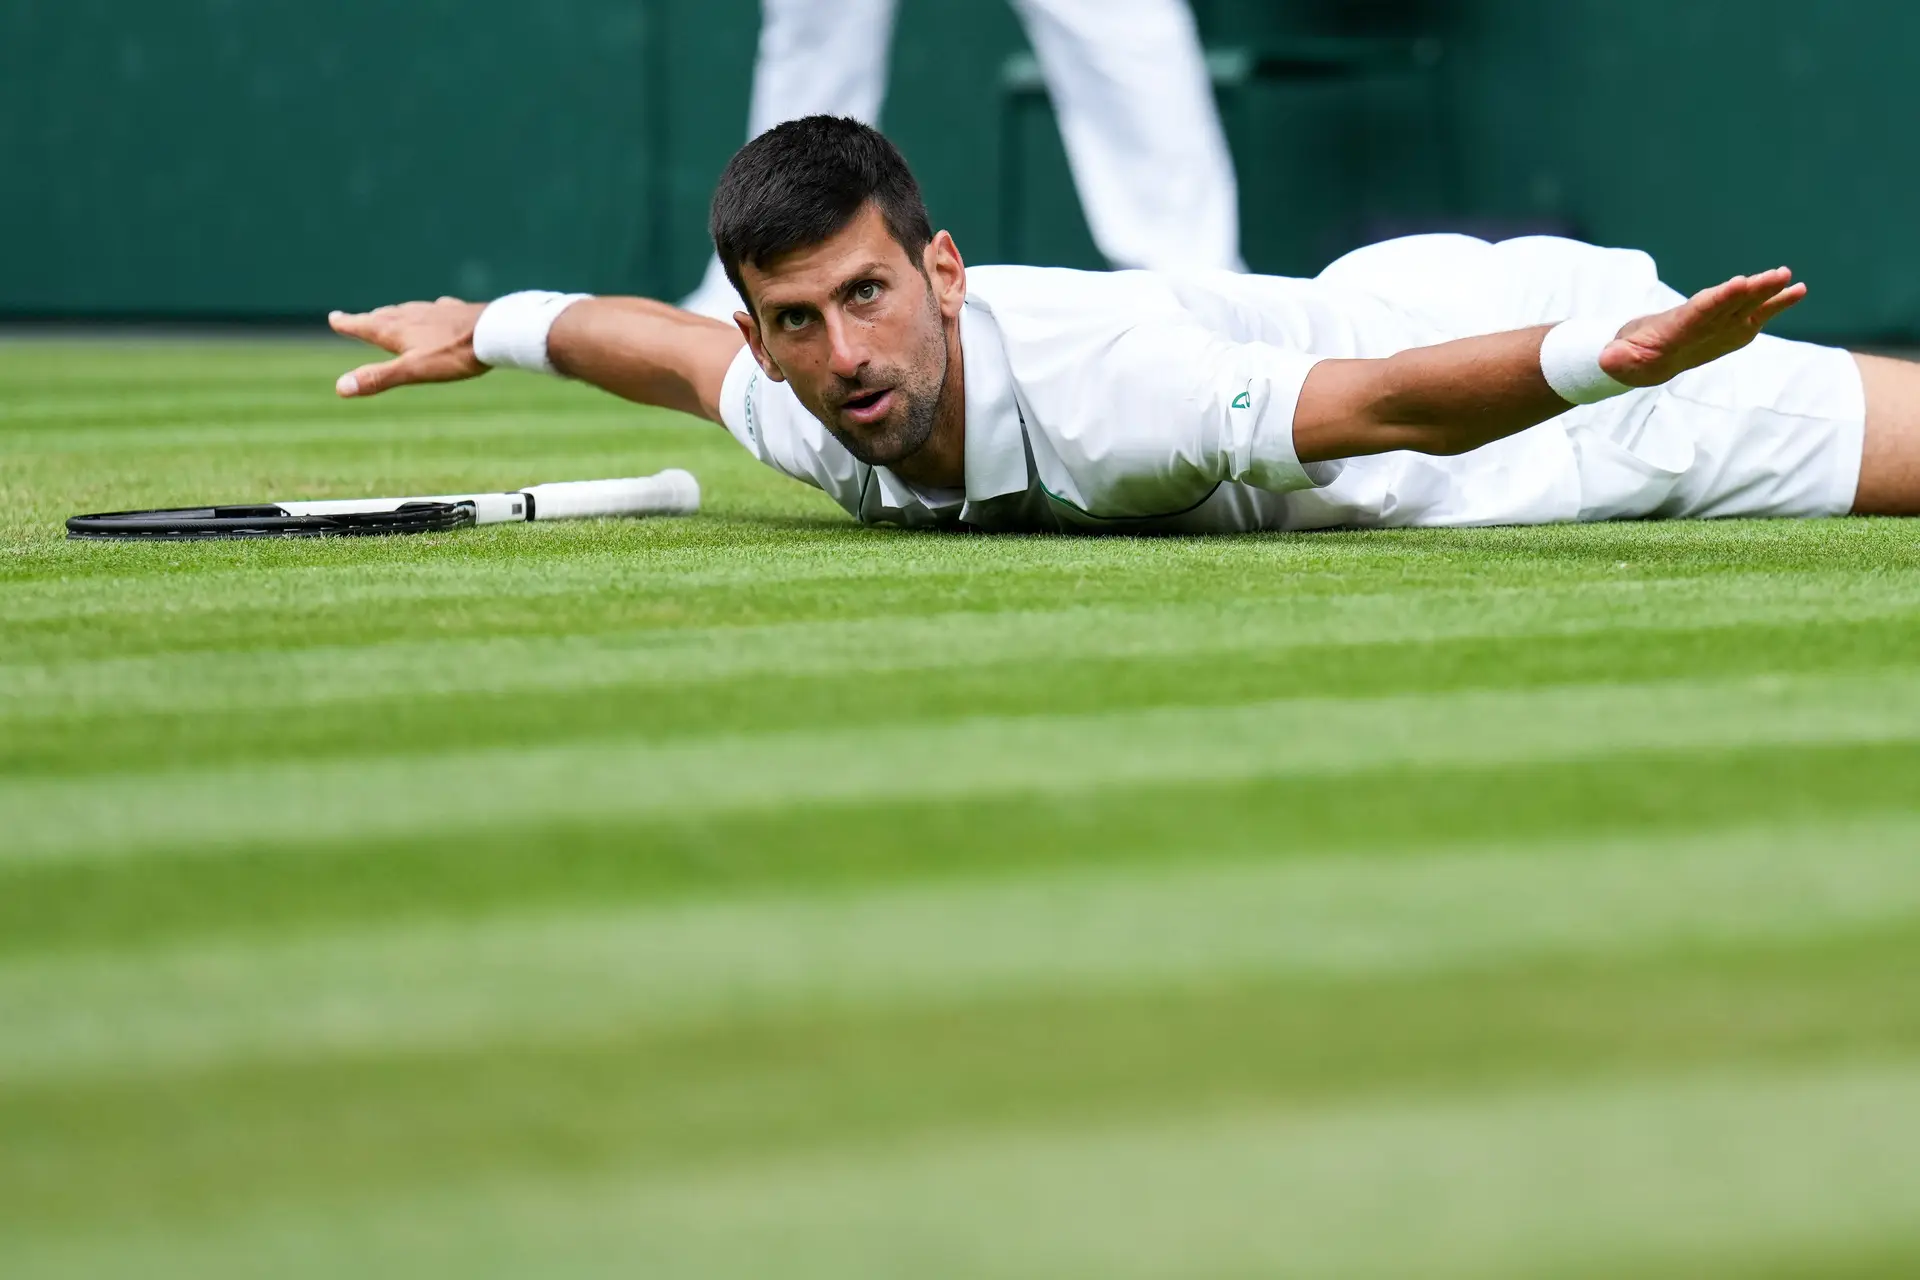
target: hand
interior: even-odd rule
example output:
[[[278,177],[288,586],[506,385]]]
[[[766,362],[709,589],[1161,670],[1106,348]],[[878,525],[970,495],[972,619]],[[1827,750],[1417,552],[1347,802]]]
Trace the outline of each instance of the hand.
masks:
[[[333,331],[365,341],[395,354],[394,359],[362,366],[339,377],[335,391],[342,397],[367,396],[408,384],[458,381],[482,375],[489,368],[475,359],[472,334],[485,304],[467,302],[451,297],[442,297],[434,302],[411,302],[357,314],[334,311],[328,317]]]
[[[1806,297],[1807,286],[1792,282],[1792,272],[1784,266],[1755,276],[1740,276],[1697,294],[1678,307],[1629,322],[1599,356],[1600,369],[1617,381],[1633,387],[1651,387],[1748,345],[1774,317]]]

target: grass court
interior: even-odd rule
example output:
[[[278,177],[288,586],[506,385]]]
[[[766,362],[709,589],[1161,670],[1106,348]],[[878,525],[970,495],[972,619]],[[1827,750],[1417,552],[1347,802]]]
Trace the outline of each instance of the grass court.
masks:
[[[1897,1276],[1920,1272],[1920,538],[1914,522],[1728,523],[1153,540],[984,537],[868,529],[754,462],[717,428],[519,374],[341,404],[331,379],[362,356],[334,342],[22,342],[0,344],[0,1264],[6,1276],[1250,1277],[1255,1276]],[[472,489],[649,473],[671,465],[701,477],[707,508],[697,519],[494,527],[418,538],[127,546],[64,542],[60,520],[80,510]]]

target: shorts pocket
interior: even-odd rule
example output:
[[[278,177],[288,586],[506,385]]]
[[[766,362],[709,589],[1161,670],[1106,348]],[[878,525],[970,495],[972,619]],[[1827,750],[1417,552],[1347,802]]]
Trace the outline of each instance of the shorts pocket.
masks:
[[[1659,514],[1660,508],[1671,498],[1695,460],[1695,447],[1691,439],[1647,431],[1632,448],[1618,443],[1595,429],[1568,431],[1578,462],[1581,498],[1579,520],[1584,521],[1643,518]]]

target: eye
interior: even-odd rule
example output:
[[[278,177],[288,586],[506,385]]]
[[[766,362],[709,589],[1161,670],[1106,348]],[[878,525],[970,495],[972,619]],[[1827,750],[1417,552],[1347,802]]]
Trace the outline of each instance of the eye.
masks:
[[[790,332],[796,332],[803,328],[807,322],[808,317],[805,311],[797,309],[788,309],[779,313],[776,322],[784,330]]]
[[[856,303],[870,303],[876,300],[881,295],[882,287],[877,281],[865,281],[855,287],[851,296]]]

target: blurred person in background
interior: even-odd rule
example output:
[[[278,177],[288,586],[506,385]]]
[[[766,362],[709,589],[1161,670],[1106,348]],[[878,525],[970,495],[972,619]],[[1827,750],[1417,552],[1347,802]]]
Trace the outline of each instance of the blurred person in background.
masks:
[[[1192,14],[1185,0],[1011,0],[1042,69],[1092,238],[1115,268],[1245,270],[1238,251],[1237,187]],[[749,140],[786,121],[813,115],[848,116],[869,124],[877,122],[887,88],[888,58],[898,0],[765,0],[749,115]],[[711,259],[700,286],[680,304],[695,313],[728,320],[742,305],[717,256]]]

